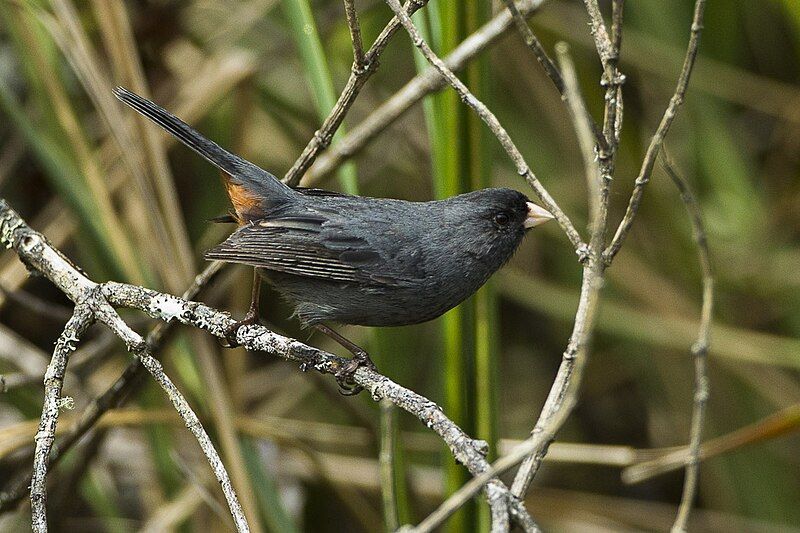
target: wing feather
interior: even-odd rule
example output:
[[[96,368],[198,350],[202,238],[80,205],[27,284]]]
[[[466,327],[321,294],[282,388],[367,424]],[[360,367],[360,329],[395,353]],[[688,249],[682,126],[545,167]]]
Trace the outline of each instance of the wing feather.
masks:
[[[205,258],[238,263],[299,276],[369,286],[399,286],[420,278],[420,272],[404,258],[384,257],[380,248],[369,243],[370,234],[363,237],[353,234],[352,228],[333,221],[321,211],[284,212],[241,227],[222,243],[205,253]]]

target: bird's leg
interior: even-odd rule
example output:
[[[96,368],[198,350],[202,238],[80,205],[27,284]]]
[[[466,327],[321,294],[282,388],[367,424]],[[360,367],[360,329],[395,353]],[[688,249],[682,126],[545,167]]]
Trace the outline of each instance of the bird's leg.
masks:
[[[261,287],[261,280],[258,272],[254,269],[253,281],[250,306],[245,316],[240,320],[236,322],[226,329],[224,336],[226,347],[233,348],[240,345],[236,340],[236,335],[238,330],[241,326],[255,324],[259,323],[260,319],[260,314],[259,310]]]
[[[373,369],[377,368],[366,351],[327,326],[323,324],[314,324],[315,329],[326,335],[351,352],[353,356],[350,360],[335,376],[340,388],[340,392],[344,395],[356,395],[364,389],[357,385],[353,385],[353,375],[360,366],[365,366]]]

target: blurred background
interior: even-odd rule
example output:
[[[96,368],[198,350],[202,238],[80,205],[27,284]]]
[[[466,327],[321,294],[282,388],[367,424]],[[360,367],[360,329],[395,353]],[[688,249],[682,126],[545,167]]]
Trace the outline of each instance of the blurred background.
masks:
[[[0,195],[97,281],[115,279],[180,294],[204,267],[201,254],[232,229],[207,220],[227,212],[228,202],[215,169],[116,102],[110,91],[117,83],[144,93],[222,145],[282,177],[327,115],[350,72],[353,52],[341,2],[332,0],[85,0],[0,0]],[[685,105],[667,140],[667,150],[697,193],[707,225],[718,291],[708,372],[711,384],[698,503],[689,525],[692,531],[789,531],[800,527],[800,379],[800,4],[792,0],[709,2],[700,55]],[[528,495],[528,507],[547,531],[669,530],[680,496],[684,473],[675,468],[649,478],[642,466],[676,466],[667,454],[688,441],[694,371],[690,354],[700,310],[700,272],[685,209],[671,181],[657,169],[630,237],[608,273],[594,344],[577,409],[561,432],[551,454]],[[436,437],[407,413],[383,411],[367,395],[340,397],[333,379],[257,353],[224,349],[206,334],[179,329],[159,351],[167,369],[215,439],[255,531],[379,531],[394,525],[381,499],[377,449],[380,436],[394,435],[395,491],[399,523],[416,523],[468,477]],[[469,434],[490,441],[493,458],[532,429],[568,341],[580,286],[580,269],[570,245],[555,223],[533,231],[509,265],[470,301],[433,323],[398,329],[343,328],[343,334],[368,348],[383,373],[438,402]],[[49,516],[54,531],[225,531],[233,528],[222,495],[195,442],[156,385],[145,378],[50,473]],[[448,89],[413,106],[338,170],[313,168],[303,183],[374,196],[424,200],[494,184],[530,192],[495,141]],[[537,175],[585,235],[587,212],[582,160],[564,104],[519,36],[511,29],[458,74],[495,111]],[[0,496],[30,468],[32,441],[41,411],[43,371],[71,308],[66,298],[44,280],[30,277],[12,252],[0,255],[0,371],[6,382],[0,397]],[[621,68],[625,75],[625,119],[611,201],[612,228],[621,218],[646,145],[672,93],[687,42],[693,2],[641,0],[626,3]],[[569,43],[591,113],[601,118],[600,69],[582,2],[552,0],[535,12],[529,23],[549,51],[560,39]],[[72,359],[63,392],[76,400],[59,424],[66,428],[117,379],[132,358],[108,332],[96,327]],[[332,146],[426,67],[402,30],[392,40]],[[501,10],[500,2],[435,0],[415,17],[437,52],[444,55]],[[239,317],[247,310],[250,270],[229,265],[199,298]],[[271,328],[341,354],[324,338],[300,331],[287,306],[268,290],[261,310]],[[383,1],[357,1],[366,47],[391,18]],[[487,508],[478,500],[449,520],[448,531],[486,530]],[[4,505],[0,530],[29,529],[27,496],[19,506]],[[139,333],[155,325],[139,314],[124,315]]]

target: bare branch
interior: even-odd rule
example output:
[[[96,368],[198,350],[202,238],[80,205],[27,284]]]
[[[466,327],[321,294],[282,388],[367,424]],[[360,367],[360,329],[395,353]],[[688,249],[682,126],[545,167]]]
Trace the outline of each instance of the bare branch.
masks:
[[[378,135],[426,95],[442,89],[447,86],[447,82],[434,67],[429,67],[409,82],[392,97],[376,109],[361,123],[352,129],[327,151],[320,156],[303,181],[305,185],[312,185],[336,169],[345,161],[354,156]],[[498,39],[512,25],[512,18],[508,10],[503,10],[458,45],[444,60],[447,67],[456,72]],[[529,16],[542,5],[544,0],[521,0],[516,5],[522,16]]]
[[[577,134],[581,142],[589,188],[589,201],[591,216],[591,238],[585,257],[581,290],[572,333],[557,374],[544,406],[532,431],[531,439],[544,436],[525,459],[516,473],[511,492],[518,497],[524,496],[537,472],[551,442],[577,402],[582,374],[589,356],[589,346],[593,332],[599,295],[603,282],[605,265],[601,259],[608,215],[608,191],[609,181],[600,178],[604,171],[610,171],[612,159],[595,161],[590,154],[591,132],[573,68],[565,47],[561,45],[557,48],[564,75],[565,88]]]
[[[546,209],[552,213],[577,251],[583,248],[583,243],[568,216],[564,213],[537,178],[525,161],[523,156],[496,117],[485,105],[471,93],[464,83],[460,81],[441,59],[435,54],[424,40],[409,16],[404,11],[397,0],[386,0],[408,33],[415,46],[420,49],[423,55],[458,93],[464,103],[473,109],[493,133],[505,150],[516,167],[518,174],[526,179]]]
[[[335,105],[293,165],[285,175],[283,181],[292,186],[299,184],[300,180],[308,169],[314,162],[319,154],[329,146],[334,134],[342,123],[345,116],[354,103],[361,90],[366,82],[378,68],[379,64],[378,60],[389,41],[400,27],[397,17],[394,17],[386,26],[366,53],[361,62],[355,61],[350,76]],[[427,4],[428,0],[413,0],[406,3],[404,10],[408,15],[412,14]],[[348,20],[352,36],[353,26],[348,15]],[[356,40],[354,39],[354,53],[356,49]],[[345,2],[346,10],[347,4],[353,2]]]
[[[34,459],[30,494],[32,513],[32,529],[36,532],[47,532],[46,499],[46,480],[50,451],[54,441],[58,417],[66,398],[60,397],[69,356],[75,349],[78,341],[89,326],[95,321],[90,308],[86,303],[79,303],[56,343],[52,358],[44,377],[45,393],[40,424],[35,439],[36,445]]]
[[[197,440],[223,491],[238,532],[250,532],[246,518],[224,465],[210,438],[196,415],[184,397],[165,373],[161,364],[152,354],[144,339],[130,328],[119,316],[113,308],[105,300],[101,300],[95,310],[99,319],[124,341],[129,350],[134,354],[162,388],[185,423],[187,427]]]
[[[353,49],[354,59],[354,70],[359,70],[363,68],[365,58],[362,41],[360,25],[354,3],[354,0],[344,0],[344,6],[346,18],[350,32]]]
[[[611,243],[604,253],[604,260],[607,264],[611,262],[629,233],[639,208],[644,192],[645,185],[649,182],[657,155],[672,124],[679,108],[682,105],[694,64],[697,56],[701,34],[703,27],[703,17],[705,6],[705,0],[696,0],[695,5],[690,37],[681,73],[674,93],[657,129],[650,142],[638,176],[635,181],[634,188],[625,214],[616,231]]]
[[[563,41],[556,44],[555,48],[561,68],[564,74],[564,98],[567,104],[573,124],[574,129],[578,137],[579,145],[583,159],[588,193],[591,220],[596,220],[602,207],[599,169],[596,161],[595,140],[585,102],[580,92],[578,81],[574,66],[568,52],[568,45]]]
[[[380,474],[380,483],[385,527],[389,531],[395,531],[399,526],[397,503],[395,467],[395,437],[396,429],[395,425],[394,406],[390,401],[385,399],[380,401],[380,429],[381,433],[379,458]]]
[[[517,8],[513,0],[503,0],[508,10],[511,14],[519,32],[528,47],[533,53],[563,98],[566,98],[565,87],[563,77],[561,72],[552,60],[547,54],[542,45],[531,29],[522,13]],[[599,146],[601,151],[607,151],[606,140],[602,132],[594,120],[591,115],[587,115],[589,120],[591,129],[595,139]]]
[[[672,531],[677,532],[686,531],[689,514],[694,501],[698,486],[702,435],[709,389],[707,373],[707,358],[710,342],[710,331],[714,301],[714,282],[709,249],[700,207],[687,181],[679,175],[663,150],[660,154],[660,161],[664,169],[678,189],[687,210],[691,222],[702,273],[703,289],[701,317],[697,340],[692,347],[692,353],[694,357],[695,377],[693,410],[690,434],[689,455],[686,465],[686,473],[679,510]]]
[[[609,69],[609,61],[615,56],[614,47],[610,38],[598,4],[597,0],[583,0],[590,18],[590,24],[591,32],[594,38],[598,54],[605,71]]]
[[[186,402],[152,356],[145,341],[122,321],[108,302],[103,286],[92,281],[83,274],[62,254],[51,246],[43,236],[33,231],[5,201],[0,198],[0,243],[13,247],[22,261],[30,268],[40,272],[76,303],[76,309],[85,305],[90,318],[102,322],[124,341],[130,350],[137,354],[142,363],[153,375],[168,395],[189,428],[196,437],[221,485],[238,531],[250,531],[226,471],[208,436]],[[54,437],[60,388],[66,366],[66,353],[75,349],[71,343],[77,340],[76,331],[83,331],[74,328],[66,328],[61,338],[63,347],[57,346],[51,366],[53,370],[46,374],[46,398],[36,450],[31,495],[32,505],[38,509],[34,518],[34,530],[46,531],[44,479],[51,445]]]

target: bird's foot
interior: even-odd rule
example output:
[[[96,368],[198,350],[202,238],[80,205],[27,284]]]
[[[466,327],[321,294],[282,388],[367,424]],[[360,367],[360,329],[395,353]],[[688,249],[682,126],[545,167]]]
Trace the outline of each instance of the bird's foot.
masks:
[[[224,332],[223,336],[220,340],[223,347],[230,348],[234,348],[240,346],[240,344],[236,339],[237,333],[240,327],[247,325],[259,324],[260,318],[258,312],[250,309],[243,319],[235,322],[228,327]]]
[[[362,391],[363,387],[355,383],[354,378],[355,373],[361,366],[375,370],[376,366],[371,359],[366,351],[362,350],[354,351],[353,357],[334,375],[339,386],[339,391],[342,395],[349,396],[356,395]]]

